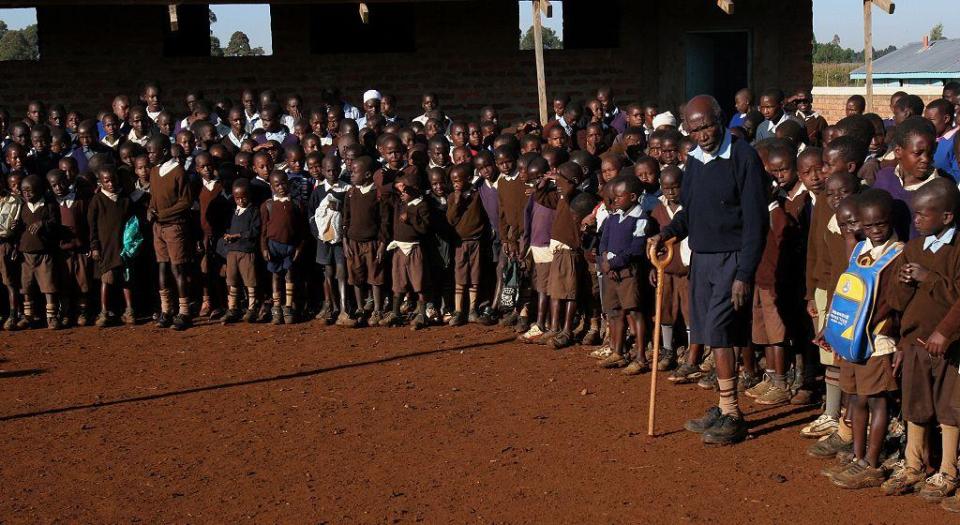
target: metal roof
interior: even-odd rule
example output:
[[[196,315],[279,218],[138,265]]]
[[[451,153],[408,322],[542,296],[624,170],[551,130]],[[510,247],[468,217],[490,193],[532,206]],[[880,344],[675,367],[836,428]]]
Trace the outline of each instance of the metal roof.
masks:
[[[930,42],[929,47],[924,48],[922,42],[914,42],[875,60],[873,64],[873,74],[875,79],[891,78],[896,79],[925,78],[955,78],[960,77],[960,39],[947,39]],[[864,79],[866,71],[863,65],[850,73],[850,79]]]

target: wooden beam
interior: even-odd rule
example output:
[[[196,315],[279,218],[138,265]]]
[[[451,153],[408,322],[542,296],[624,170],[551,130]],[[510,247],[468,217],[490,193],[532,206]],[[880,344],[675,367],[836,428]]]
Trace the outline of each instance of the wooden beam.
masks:
[[[728,15],[734,15],[734,0],[717,0],[717,6],[722,10]]]
[[[872,12],[873,2],[870,0],[864,0],[863,4],[864,22],[864,55],[866,74],[865,84],[866,90],[866,112],[871,114],[873,103],[873,61],[872,38]]]
[[[542,127],[546,125],[548,121],[547,106],[547,95],[546,93],[543,48],[541,11],[545,10],[545,6],[541,5],[541,0],[531,0],[534,38],[534,45],[538,93],[540,119]]]
[[[872,0],[873,4],[877,6],[881,9],[888,14],[893,14],[895,10],[895,3],[891,0]]]

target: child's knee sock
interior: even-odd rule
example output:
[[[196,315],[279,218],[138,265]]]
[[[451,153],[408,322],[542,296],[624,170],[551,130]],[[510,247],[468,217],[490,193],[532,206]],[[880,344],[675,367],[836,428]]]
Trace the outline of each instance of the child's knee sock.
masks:
[[[48,319],[55,318],[57,314],[57,303],[51,296],[46,302],[45,308],[46,312],[46,318]]]
[[[256,305],[256,289],[253,287],[246,287],[247,294],[247,298],[248,308],[253,309]]]
[[[279,289],[274,289],[272,292],[272,302],[273,306],[278,307],[282,304],[282,291]]]
[[[663,350],[669,351],[673,351],[673,343],[674,327],[671,325],[661,325],[662,345]]]
[[[905,466],[913,468],[917,470],[922,470],[923,464],[923,454],[926,441],[927,427],[907,421],[907,440],[905,452]],[[944,458],[948,457],[948,454],[943,454]],[[955,459],[955,455],[949,455],[951,457]]]
[[[166,288],[160,288],[158,294],[159,292],[161,312],[167,314],[171,312],[171,303],[170,290]]]
[[[291,308],[294,306],[295,292],[295,284],[292,282],[285,282],[285,306]]]
[[[400,317],[400,308],[403,301],[403,294],[398,294],[394,296],[394,300],[392,306],[392,312],[395,317]]]
[[[23,302],[23,317],[29,321],[33,321],[33,301],[29,296],[25,296]]]
[[[234,286],[230,286],[228,290],[228,296],[227,300],[229,305],[227,305],[229,310],[236,310],[238,305],[239,295],[239,291],[238,287]]]
[[[840,414],[841,394],[839,383],[839,367],[827,366],[825,370],[826,396],[826,405],[824,413],[835,418],[839,418]]]
[[[182,316],[190,316],[189,299],[185,297],[178,298],[178,303],[179,307],[178,314]]]
[[[730,415],[740,417],[741,414],[739,409],[737,395],[737,376],[732,378],[724,379],[718,378],[718,383],[720,394],[719,404],[718,405],[723,415]]]
[[[463,312],[463,300],[464,288],[460,285],[455,286],[454,301],[454,309],[456,313]]]
[[[957,426],[941,425],[942,435],[942,452],[941,463],[939,471],[946,473],[955,478],[958,474],[957,465],[957,455],[958,441],[960,441],[960,430]]]

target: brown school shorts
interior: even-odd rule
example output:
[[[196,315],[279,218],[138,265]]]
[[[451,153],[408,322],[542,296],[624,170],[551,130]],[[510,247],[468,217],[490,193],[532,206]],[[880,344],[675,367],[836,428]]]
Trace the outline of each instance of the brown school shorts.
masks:
[[[409,254],[405,254],[398,248],[394,251],[392,265],[392,287],[395,295],[403,294],[409,290],[415,293],[420,293],[424,291],[424,262],[422,252],[419,245],[414,245]]]
[[[236,287],[257,288],[257,280],[256,255],[257,254],[237,251],[228,251],[226,261],[226,281],[228,286]]]
[[[57,275],[59,279],[58,287],[60,291],[85,294],[89,292],[90,288],[91,274],[91,262],[89,256],[85,254],[73,252],[59,252],[57,258]]]
[[[661,324],[667,326],[672,326],[676,325],[681,317],[685,323],[689,323],[689,281],[686,275],[664,274],[663,293],[663,300],[661,314]]]
[[[549,289],[551,262],[545,263],[533,263],[533,285],[535,291],[549,295],[548,289]]]
[[[6,242],[0,242],[0,282],[5,286],[20,286],[20,262],[11,258],[15,251],[13,244]]]
[[[481,248],[479,240],[462,240],[457,246],[455,250],[455,266],[454,270],[455,284],[459,286],[479,286],[481,278]]]
[[[842,392],[862,396],[871,396],[896,391],[898,387],[892,370],[893,354],[871,357],[864,363],[852,363],[838,358],[840,373],[839,381]]]
[[[778,308],[776,292],[772,290],[755,287],[754,292],[752,318],[752,343],[764,346],[782,344],[786,338],[786,329]]]
[[[37,284],[41,293],[46,294],[56,293],[57,289],[54,276],[55,272],[53,259],[51,255],[43,253],[24,253],[21,265],[21,288],[24,294],[30,293],[33,282]]]
[[[344,241],[349,248],[350,255],[346,258],[349,284],[354,286],[364,284],[379,286],[383,284],[383,263],[376,260],[377,241],[357,241],[348,239]]]
[[[189,238],[189,234],[184,224],[164,224],[154,223],[153,227],[154,247],[157,263],[170,263],[176,265],[188,263],[192,260]]]
[[[958,362],[956,348],[950,350],[945,356],[933,357],[922,347],[912,345],[903,350],[902,375],[902,408],[904,419],[912,423],[923,424],[934,422],[957,427],[958,419],[951,405],[955,388],[958,382]]]
[[[616,272],[616,277],[605,273],[602,277],[602,305],[604,312],[613,313],[620,311],[632,311],[639,310],[643,304],[640,294],[640,277],[635,268],[625,268]]]
[[[547,293],[551,299],[568,300],[576,300],[578,296],[578,288],[583,280],[585,268],[585,261],[581,253],[575,250],[559,250],[554,253],[554,260],[550,263],[549,276],[549,282]]]

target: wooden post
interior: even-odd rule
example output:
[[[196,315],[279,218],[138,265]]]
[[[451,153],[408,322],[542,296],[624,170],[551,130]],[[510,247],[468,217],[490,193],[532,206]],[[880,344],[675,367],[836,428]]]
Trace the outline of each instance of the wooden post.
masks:
[[[545,80],[543,53],[542,27],[541,16],[542,8],[540,0],[531,0],[534,38],[534,46],[536,65],[537,81],[539,104],[539,110],[541,125],[544,126],[548,123],[547,102],[547,98]]]
[[[872,38],[872,10],[873,2],[870,0],[864,0],[863,6],[864,12],[864,55],[866,74],[865,84],[866,90],[866,112],[869,113],[873,112],[873,61]]]

